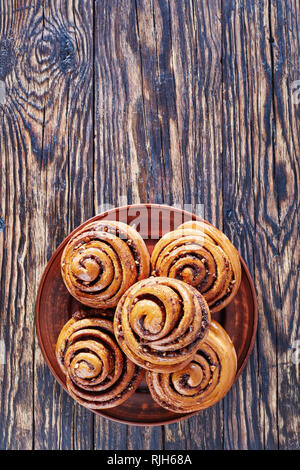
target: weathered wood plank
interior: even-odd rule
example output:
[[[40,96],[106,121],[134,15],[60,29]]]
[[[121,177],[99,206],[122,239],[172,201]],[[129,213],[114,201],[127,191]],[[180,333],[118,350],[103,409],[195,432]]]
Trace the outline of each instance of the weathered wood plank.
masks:
[[[36,284],[35,273],[30,266],[41,261],[38,249],[40,235],[36,233],[37,223],[37,215],[30,220],[29,214],[36,211],[36,168],[40,168],[42,161],[36,154],[36,135],[42,128],[42,114],[32,95],[28,101],[28,82],[31,76],[24,73],[26,65],[20,58],[24,49],[24,36],[36,10],[34,3],[32,9],[22,8],[17,12],[15,2],[1,2],[0,45],[1,56],[0,69],[0,78],[3,92],[0,109],[1,195],[1,213],[3,229],[0,236],[1,250],[1,337],[5,343],[6,354],[5,358],[6,364],[0,367],[2,392],[0,418],[1,426],[6,432],[1,432],[0,445],[2,449],[9,448],[26,449],[31,448],[33,440],[33,384],[34,376],[32,351],[34,332],[33,307],[35,300],[35,288]],[[33,166],[28,165],[33,160]]]
[[[43,59],[48,74],[46,84],[44,103],[43,139],[42,146],[47,164],[45,169],[46,183],[43,192],[47,197],[41,200],[47,212],[45,221],[49,231],[44,241],[45,246],[50,250],[47,255],[51,254],[59,242],[75,227],[94,214],[93,205],[93,122],[93,7],[79,1],[69,2],[54,1],[44,4],[42,11],[41,41],[43,41],[45,53]],[[50,374],[38,352],[37,356],[37,369],[35,415],[35,448],[91,448],[93,444],[93,417],[91,412],[76,404],[56,385],[54,389],[56,393],[46,408],[42,398],[51,397],[50,379],[46,378]],[[47,393],[41,394],[42,387],[46,387]],[[47,409],[46,427],[43,416]]]
[[[153,450],[164,449],[164,435],[161,426],[149,427],[144,427],[130,426],[128,429],[128,450],[146,450],[148,449]]]
[[[300,9],[299,2],[278,2],[270,1],[270,22],[273,69],[274,123],[273,133],[274,151],[274,181],[278,214],[278,230],[275,235],[277,244],[276,270],[279,295],[278,312],[276,326],[276,343],[277,355],[276,359],[277,379],[278,444],[280,449],[300,449],[299,428],[299,389],[300,369],[299,362],[292,360],[294,342],[299,339],[299,306],[300,302],[299,293],[300,258],[299,247],[299,202],[300,168],[299,160],[300,150],[300,128],[299,124],[300,108],[300,102],[296,94],[300,87],[300,61],[299,57],[300,43]]]
[[[253,249],[255,241],[255,222],[253,184],[253,170],[254,160],[268,158],[272,152],[269,144],[258,136],[263,135],[270,135],[271,124],[265,117],[271,102],[269,86],[269,67],[270,67],[267,23],[268,13],[262,1],[252,5],[248,2],[226,2],[222,11],[223,43],[223,175],[224,180],[223,191],[224,231],[242,254],[252,274],[256,274]],[[233,388],[232,393],[225,399],[224,414],[224,447],[231,449],[261,448],[263,440],[261,433],[262,426],[260,422],[258,366],[256,351],[254,351],[248,364],[242,375]],[[266,348],[271,342],[268,333],[266,333]],[[262,314],[261,301],[259,307],[260,319]]]
[[[222,30],[221,25],[221,2],[187,2],[169,2],[169,16],[167,26],[170,30],[170,60],[175,90],[174,100],[176,131],[178,135],[178,150],[181,160],[182,183],[181,206],[190,204],[193,211],[197,210],[197,204],[202,206],[203,215],[212,222],[221,226],[222,222],[222,102],[221,45]],[[223,420],[222,403],[178,424],[170,425],[165,428],[165,449],[199,449],[222,448],[223,432]]]
[[[277,344],[283,340],[278,335],[278,323],[281,317],[280,292],[278,285],[278,241],[279,219],[277,199],[277,188],[274,172],[276,161],[274,151],[274,108],[273,101],[274,79],[274,66],[272,58],[271,43],[270,12],[268,2],[226,2],[223,15],[224,41],[224,86],[224,230],[232,238],[244,257],[255,279],[259,310],[259,326],[256,346],[258,355],[254,353],[244,374],[236,389],[236,399],[229,403],[230,407],[226,413],[228,425],[225,436],[227,448],[255,448],[276,449],[278,445],[277,415],[278,411],[278,375]]]
[[[123,3],[115,1],[96,2],[95,17],[95,204],[97,212],[101,212],[105,206],[149,201],[162,202],[162,172],[160,131],[156,109],[155,94],[152,88],[154,78],[152,66],[145,65],[150,75],[145,74],[143,64],[147,63],[143,50],[144,43],[141,38],[143,34],[143,23],[139,23],[140,11],[135,1]],[[108,449],[147,448],[160,445],[161,435],[161,428],[151,428],[145,429],[138,427],[133,429],[97,417],[95,419],[95,449]],[[147,21],[153,22],[152,12],[147,5]],[[150,88],[143,85],[147,79],[153,82]],[[154,29],[150,29],[151,37]]]
[[[1,99],[1,154],[6,156],[1,161],[3,174],[1,187],[3,205],[1,209],[6,227],[1,240],[4,244],[4,257],[2,261],[2,303],[1,334],[5,337],[7,362],[3,372],[5,384],[1,404],[1,423],[6,429],[6,433],[1,433],[1,448],[54,448],[91,447],[88,422],[92,420],[90,413],[76,406],[55,382],[43,359],[35,338],[34,307],[38,283],[46,263],[56,247],[72,227],[93,214],[91,176],[87,163],[91,158],[93,138],[91,105],[92,101],[92,89],[89,81],[92,76],[92,11],[87,7],[80,6],[81,2],[68,3],[57,1],[43,3],[39,1],[28,5],[24,2],[1,2],[1,79],[5,84],[5,97]]]
[[[197,204],[202,204],[205,217],[213,223],[222,225],[222,194],[220,190],[222,186],[222,80],[221,55],[222,51],[221,2],[208,2],[187,1],[183,2],[169,2],[172,67],[176,92],[175,96],[176,116],[176,125],[178,129],[178,139],[182,156],[182,166],[183,194],[181,203],[190,204],[195,211]]]

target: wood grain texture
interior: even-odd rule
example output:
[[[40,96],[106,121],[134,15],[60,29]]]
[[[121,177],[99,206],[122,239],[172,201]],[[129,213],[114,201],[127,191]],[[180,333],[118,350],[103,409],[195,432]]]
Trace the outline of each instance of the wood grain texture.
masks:
[[[92,35],[88,26],[93,24],[92,13],[87,8],[79,10],[80,2],[67,6],[62,2],[41,3],[2,2],[1,10],[7,14],[1,16],[1,74],[6,86],[6,98],[1,110],[1,154],[6,156],[2,161],[3,175],[2,185],[5,220],[4,255],[1,280],[6,296],[2,296],[3,314],[1,325],[5,332],[7,359],[4,376],[1,422],[7,431],[1,434],[3,448],[71,448],[76,445],[78,434],[83,446],[90,433],[85,429],[92,420],[90,413],[87,422],[86,411],[79,407],[74,407],[73,401],[55,384],[52,376],[45,364],[35,339],[34,318],[34,305],[38,283],[45,265],[57,245],[74,226],[93,214],[91,175],[89,162],[93,155],[92,96]],[[75,427],[78,420],[81,424]]]
[[[277,272],[279,301],[276,326],[277,339],[276,344],[276,368],[278,372],[277,385],[278,401],[277,405],[278,433],[278,446],[283,449],[300,449],[299,428],[299,419],[291,419],[291,416],[299,416],[299,389],[300,367],[292,361],[293,343],[299,339],[299,306],[300,302],[299,293],[300,258],[298,236],[299,238],[299,195],[300,173],[299,155],[300,147],[300,130],[299,126],[300,104],[295,102],[293,95],[294,89],[292,84],[300,78],[300,61],[299,57],[300,39],[299,19],[300,15],[300,7],[298,1],[287,4],[271,1],[270,6],[270,26],[272,50],[273,74],[273,104],[274,108],[273,149],[275,162],[274,175],[276,194],[278,225],[278,230],[276,234],[277,250]]]
[[[95,19],[95,49],[97,53],[95,59],[95,150],[95,204],[98,213],[108,204],[121,205],[127,202],[133,203],[153,199],[148,191],[156,192],[156,202],[161,202],[159,195],[163,184],[158,182],[163,168],[152,161],[158,156],[150,153],[149,134],[146,122],[143,83],[143,73],[139,39],[139,26],[135,1],[129,9],[127,3],[110,2],[96,2]],[[106,420],[97,416],[95,420],[95,448],[106,449],[146,448],[159,446],[162,431],[154,428],[143,429],[138,427],[133,429],[113,423],[107,423]],[[151,186],[150,175],[155,164],[155,174],[158,179],[155,186]],[[106,433],[101,432],[104,426]],[[151,132],[155,132],[151,126]]]
[[[1,277],[0,339],[5,341],[6,365],[0,365],[2,398],[0,408],[0,449],[299,449],[299,366],[292,361],[293,342],[299,338],[299,134],[300,105],[293,100],[293,83],[300,78],[300,12],[298,2],[209,0],[48,0],[0,0],[0,255]],[[248,365],[234,387],[221,403],[181,423],[162,427],[130,427],[103,419],[76,404],[54,380],[44,361],[35,336],[34,307],[39,280],[52,253],[70,230],[106,207],[138,202],[166,203],[196,210],[203,204],[205,217],[228,235],[243,255],[255,281],[259,306],[259,325],[256,345]]]
[[[223,52],[222,56],[223,74],[223,195],[224,231],[238,248],[256,281],[262,273],[263,277],[256,285],[259,301],[259,316],[260,328],[256,347],[260,346],[260,334],[264,334],[264,341],[259,353],[259,360],[255,350],[241,379],[234,387],[232,396],[225,400],[226,427],[225,432],[226,448],[233,449],[237,447],[245,449],[249,448],[262,449],[265,444],[264,431],[268,424],[268,418],[275,419],[274,410],[274,389],[268,380],[269,369],[263,369],[259,361],[268,361],[274,357],[274,339],[269,328],[265,324],[266,317],[262,312],[268,316],[272,328],[272,319],[263,300],[261,288],[267,290],[271,305],[274,299],[274,291],[271,280],[267,275],[267,266],[263,269],[255,269],[258,262],[265,264],[270,257],[264,256],[269,249],[268,241],[264,241],[270,226],[262,220],[263,237],[257,245],[255,238],[258,219],[267,215],[258,204],[255,208],[255,192],[259,190],[264,191],[259,200],[262,205],[272,206],[272,200],[266,200],[265,186],[260,184],[261,178],[270,176],[272,165],[272,152],[270,135],[272,126],[271,115],[272,108],[271,81],[271,67],[268,32],[268,6],[266,2],[225,2],[222,15],[223,23]],[[257,168],[260,163],[266,167]]]

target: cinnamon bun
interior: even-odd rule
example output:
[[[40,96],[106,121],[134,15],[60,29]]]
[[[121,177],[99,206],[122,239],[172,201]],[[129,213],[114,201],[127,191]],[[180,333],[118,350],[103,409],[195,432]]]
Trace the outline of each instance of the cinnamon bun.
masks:
[[[157,278],[151,277],[137,283],[128,289],[119,302],[115,312],[114,323],[115,336],[126,355],[135,363],[146,369],[161,372],[175,371],[181,368],[190,361],[197,349],[200,342],[204,340],[210,325],[210,311],[204,298],[198,291],[189,285],[179,280],[163,277]]]
[[[80,313],[74,315],[63,327],[57,340],[56,353],[57,360],[66,377],[66,385],[70,394],[77,402],[90,409],[94,410],[115,407],[127,400],[134,392],[144,376],[144,371],[126,357],[119,347],[114,337],[112,321],[102,318],[90,317]]]
[[[212,313],[219,311],[231,302],[239,289],[241,278],[241,266],[238,252],[226,236],[216,228],[204,222],[191,221],[181,225],[175,230],[164,235],[155,246],[151,258],[152,274],[158,276],[165,276],[182,280],[197,289],[205,298]]]
[[[237,363],[236,353],[233,345],[226,331],[217,322],[212,321],[211,326],[205,341],[200,344],[195,355],[190,363],[182,369],[176,372],[168,373],[163,373],[147,372],[146,377],[147,383],[151,394],[154,400],[161,406],[175,413],[186,413],[203,410],[213,405],[223,398],[232,386],[236,375]]]
[[[92,222],[75,232],[63,251],[61,262],[61,271],[64,282],[71,295],[80,302],[91,307],[107,309],[116,306],[120,298],[128,288],[136,282],[148,277],[150,266],[149,254],[143,239],[135,229],[121,222],[104,220]]]

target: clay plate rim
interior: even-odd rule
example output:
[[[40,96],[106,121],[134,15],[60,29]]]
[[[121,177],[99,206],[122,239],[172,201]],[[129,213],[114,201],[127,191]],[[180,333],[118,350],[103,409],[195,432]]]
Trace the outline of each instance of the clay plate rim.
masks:
[[[38,340],[44,359],[55,378],[68,394],[65,383],[57,376],[56,372],[48,358],[47,352],[43,342],[39,322],[39,315],[41,296],[45,280],[53,262],[56,258],[57,254],[79,228],[84,226],[96,220],[101,219],[111,213],[133,209],[154,207],[158,209],[169,209],[169,211],[185,214],[193,220],[204,221],[212,226],[211,223],[188,211],[164,204],[144,203],[134,204],[117,207],[110,209],[87,220],[71,231],[58,246],[47,263],[40,280],[35,307],[35,323]],[[239,253],[240,260],[242,264],[250,287],[253,303],[253,323],[252,334],[247,353],[236,375],[235,380],[236,381],[244,369],[246,364],[253,349],[256,336],[258,320],[258,313],[256,292],[250,272],[241,254]],[[181,416],[153,423],[139,421],[135,422],[108,416],[100,410],[97,410],[96,414],[115,422],[133,426],[158,426],[176,423],[189,418],[202,412],[197,411]]]

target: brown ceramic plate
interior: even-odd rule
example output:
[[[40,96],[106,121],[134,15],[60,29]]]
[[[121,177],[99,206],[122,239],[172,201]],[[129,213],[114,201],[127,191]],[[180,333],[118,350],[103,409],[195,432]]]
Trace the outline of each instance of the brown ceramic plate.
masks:
[[[65,287],[61,277],[60,268],[60,262],[63,249],[73,232],[59,246],[48,263],[42,277],[39,288],[36,305],[36,326],[39,343],[46,361],[57,380],[66,390],[65,378],[57,363],[55,355],[55,346],[61,328],[78,308],[88,309],[72,298]],[[257,308],[256,297],[253,282],[245,262],[241,257],[242,269],[242,277],[240,289],[230,305],[220,312],[214,314],[213,318],[220,322],[232,339],[237,353],[238,361],[237,378],[243,369],[252,350],[256,332],[257,322]],[[81,227],[94,220],[107,219],[118,220],[135,226],[143,237],[150,253],[158,239],[165,233],[176,228],[180,224],[188,220],[201,220],[200,218],[186,211],[164,205],[148,204],[139,204],[112,209],[85,222]],[[173,413],[161,407],[153,401],[144,380],[135,393],[123,404],[117,407],[95,412],[107,418],[124,423],[134,425],[159,425],[173,423],[197,413],[181,414]]]

